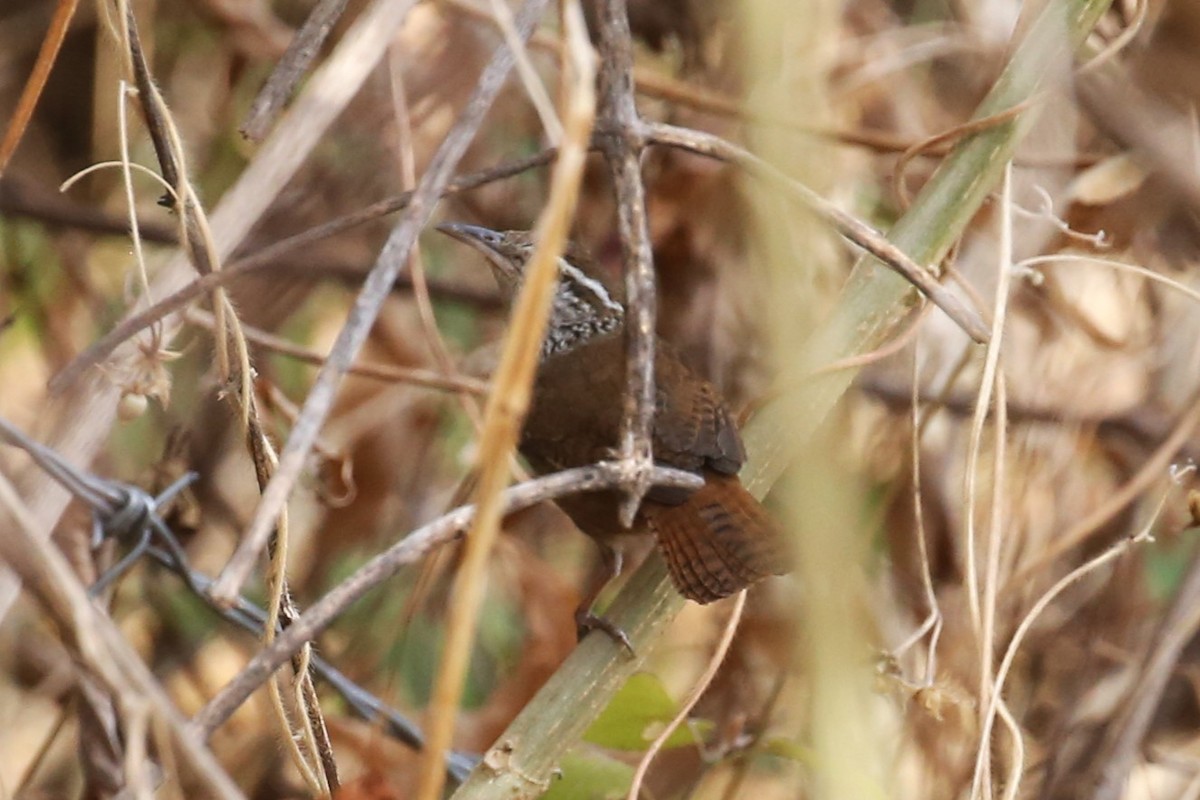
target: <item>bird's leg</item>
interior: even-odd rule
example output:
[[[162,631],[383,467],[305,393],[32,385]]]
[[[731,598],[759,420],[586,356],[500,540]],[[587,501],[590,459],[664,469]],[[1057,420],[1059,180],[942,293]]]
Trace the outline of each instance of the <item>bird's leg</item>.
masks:
[[[600,593],[611,580],[620,574],[623,563],[623,552],[603,542],[597,542],[601,555],[600,561],[589,579],[587,591],[575,613],[577,635],[580,641],[593,630],[600,630],[625,649],[631,657],[636,655],[631,642],[625,632],[607,619],[593,612],[592,607]]]

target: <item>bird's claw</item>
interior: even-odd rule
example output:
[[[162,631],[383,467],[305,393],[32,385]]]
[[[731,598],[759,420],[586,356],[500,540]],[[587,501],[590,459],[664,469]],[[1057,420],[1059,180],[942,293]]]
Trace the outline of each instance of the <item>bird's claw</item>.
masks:
[[[627,653],[630,658],[636,657],[636,652],[627,634],[612,622],[604,617],[596,614],[585,608],[581,608],[575,612],[575,619],[578,639],[582,641],[585,636],[594,630],[599,630],[606,634],[613,642],[621,646]]]

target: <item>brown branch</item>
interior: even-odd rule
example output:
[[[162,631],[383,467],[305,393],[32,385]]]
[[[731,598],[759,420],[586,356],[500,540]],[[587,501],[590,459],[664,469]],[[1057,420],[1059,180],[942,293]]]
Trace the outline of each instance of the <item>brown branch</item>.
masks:
[[[129,236],[129,220],[126,214],[116,215],[75,202],[34,182],[11,174],[0,179],[0,213],[30,218],[51,226],[63,226],[103,234]],[[139,230],[144,241],[162,244],[175,244],[179,240],[173,225],[139,222]]]
[[[291,658],[294,679],[299,683],[302,698],[299,704],[312,732],[312,739],[329,791],[335,793],[339,785],[339,770],[315,688],[310,664],[311,646],[306,642]],[[281,628],[285,629],[300,616],[285,575],[286,554],[279,549],[286,545],[287,511],[280,513],[277,533],[268,544],[270,558],[273,566],[272,580],[268,581],[272,593],[277,593],[271,603],[278,603],[278,621]],[[247,446],[251,456],[258,488],[261,493],[272,476],[276,461],[275,451],[262,426],[256,400],[252,393],[249,398],[250,412],[245,433]],[[274,635],[274,618],[269,615],[263,630],[263,640],[269,643]],[[294,728],[287,723],[284,733],[292,735]]]
[[[178,192],[182,189],[180,155],[172,145],[172,138],[165,104],[157,87],[152,80],[141,43],[133,4],[127,4],[122,22],[125,26],[126,43],[134,81],[138,91],[139,104],[165,182]],[[167,207],[175,207],[180,196],[165,195],[160,202]],[[202,275],[210,270],[193,262]],[[184,224],[194,224],[187,222],[188,214],[184,214]]]
[[[682,149],[703,156],[737,164],[755,176],[779,188],[817,214],[836,229],[844,238],[865,250],[916,287],[977,342],[986,343],[990,338],[990,328],[978,312],[937,281],[931,272],[914,261],[882,233],[856,217],[842,210],[806,186],[794,180],[750,152],[715,135],[659,123],[651,123],[646,126],[646,138],[651,143]]]
[[[192,725],[206,738],[236,711],[255,690],[305,642],[312,640],[330,625],[334,619],[366,593],[393,575],[403,566],[414,563],[467,529],[474,516],[474,506],[458,508],[410,533],[393,546],[373,558],[348,578],[310,606],[296,621],[271,644],[255,655],[235,678],[223,687],[192,720]],[[509,514],[532,505],[577,492],[597,491],[621,486],[626,473],[619,463],[604,463],[562,472],[532,480],[507,489],[502,495],[503,514]],[[650,476],[655,485],[697,488],[701,480],[691,473],[656,467]]]
[[[245,121],[240,130],[243,136],[253,141],[260,141],[276,119],[287,99],[291,95],[300,79],[308,70],[345,8],[347,0],[321,0],[310,13],[304,24],[296,33],[284,54],[277,63],[270,76],[255,98]]]
[[[651,436],[655,399],[654,355],[656,322],[656,292],[653,259],[640,166],[641,154],[645,146],[642,123],[634,99],[632,43],[625,0],[599,0],[597,14],[599,29],[597,33],[600,60],[597,140],[611,171],[614,188],[625,281],[626,388],[620,447],[621,458],[629,464],[631,481],[619,511],[623,526],[630,527],[648,487],[646,475],[653,464]]]

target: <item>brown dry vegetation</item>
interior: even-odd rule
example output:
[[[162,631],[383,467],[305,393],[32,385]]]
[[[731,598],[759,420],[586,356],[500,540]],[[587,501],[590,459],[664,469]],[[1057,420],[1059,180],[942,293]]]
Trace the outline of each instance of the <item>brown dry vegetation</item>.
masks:
[[[1200,7],[1190,0],[1116,0],[1070,60],[1065,25],[1021,126],[1004,117],[958,134],[996,84],[1043,6],[1086,7],[1086,0],[791,1],[629,0],[638,108],[645,119],[710,133],[755,151],[838,207],[882,230],[943,204],[902,234],[994,330],[986,348],[867,261],[754,166],[653,145],[641,157],[661,331],[746,414],[754,487],[790,525],[803,567],[750,590],[729,652],[682,734],[654,759],[643,797],[1200,798],[1200,566],[1194,540],[1200,341]],[[150,296],[137,273],[121,169],[96,170],[60,193],[61,183],[93,164],[121,159],[123,115],[130,162],[163,171],[147,130],[145,86],[118,111],[121,81],[134,82],[117,2],[79,4],[27,126],[14,113],[59,3],[7,0],[0,5],[0,128],[21,142],[0,178],[0,415],[90,473],[157,492],[190,469],[199,477],[162,516],[200,574],[220,575],[255,516],[276,450],[283,453],[318,373],[401,210],[275,254],[155,327],[80,372],[77,358],[125,317],[210,271],[418,185],[457,123],[500,39],[489,4],[450,0],[416,4],[359,77],[322,85],[345,109],[313,140],[283,153],[238,134],[253,99],[315,3],[292,0],[129,0],[153,77],[178,130],[195,206],[161,207],[162,184],[131,173]],[[0,447],[0,495],[0,555],[15,571],[0,572],[0,797],[113,797],[123,789],[166,796],[309,797],[331,784],[303,719],[324,717],[345,798],[416,798],[421,755],[318,682],[319,710],[302,711],[284,664],[282,712],[260,688],[230,719],[205,717],[211,738],[184,727],[265,645],[222,619],[167,569],[146,559],[89,611],[79,592],[129,547],[122,541],[91,551],[89,515],[16,448]],[[517,784],[523,796],[624,797],[640,755],[698,682],[733,612],[733,601],[681,610],[652,564],[606,596],[636,642],[637,662],[595,635],[577,649],[571,613],[596,553],[551,504],[509,515],[486,563],[486,587],[452,746],[487,759],[458,796],[474,798]],[[487,388],[508,320],[482,262],[431,231],[403,264],[356,361],[379,368],[342,384],[289,497],[284,573],[301,612],[374,556],[471,496]],[[316,640],[319,654],[422,729],[447,710],[430,707],[461,548],[448,543],[353,603]],[[453,172],[462,176],[539,153],[551,141],[523,79],[511,74]],[[548,202],[553,164],[540,164],[441,198],[432,219],[531,228]],[[588,157],[572,233],[616,276],[623,266],[609,151]],[[564,76],[564,2],[544,15],[526,53],[559,113],[584,94]],[[951,162],[979,179],[978,193],[937,200],[937,171],[964,137],[982,130],[1000,159]],[[337,59],[356,21],[387,3],[355,0],[336,23],[315,64]],[[271,135],[301,129],[323,112],[308,77]],[[281,188],[262,169],[301,156]],[[593,35],[612,2],[583,3]],[[1001,181],[1006,137],[1019,138],[1008,183]],[[263,558],[245,593],[268,597]],[[201,207],[211,214],[212,238],[195,237]],[[250,374],[237,361],[239,340],[249,341]],[[188,228],[190,258],[172,244]],[[55,543],[48,557],[22,536]]]

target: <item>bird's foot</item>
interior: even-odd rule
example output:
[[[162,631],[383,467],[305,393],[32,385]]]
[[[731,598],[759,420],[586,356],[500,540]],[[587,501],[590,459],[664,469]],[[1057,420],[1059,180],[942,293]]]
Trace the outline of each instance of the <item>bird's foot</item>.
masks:
[[[585,636],[594,630],[599,630],[606,634],[613,642],[624,648],[631,659],[637,656],[631,641],[624,631],[604,617],[594,613],[587,607],[578,609],[575,613],[575,619],[578,639],[582,641]]]

